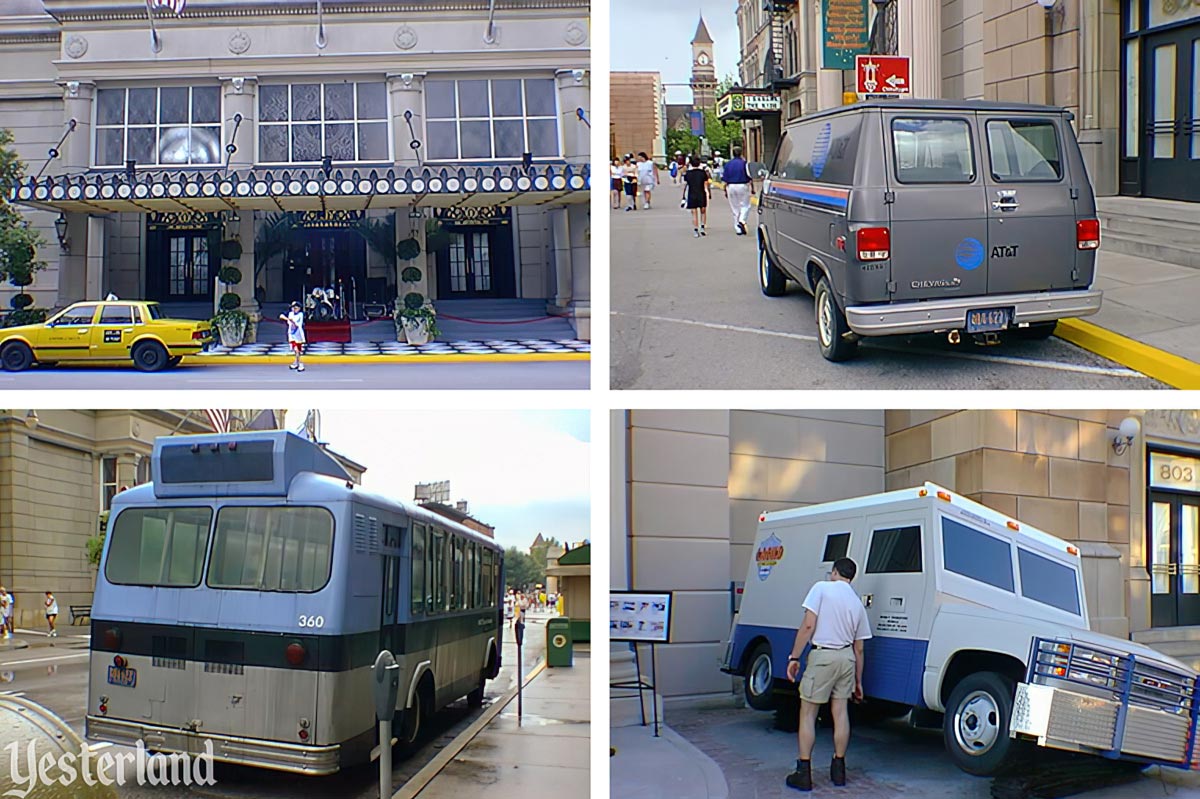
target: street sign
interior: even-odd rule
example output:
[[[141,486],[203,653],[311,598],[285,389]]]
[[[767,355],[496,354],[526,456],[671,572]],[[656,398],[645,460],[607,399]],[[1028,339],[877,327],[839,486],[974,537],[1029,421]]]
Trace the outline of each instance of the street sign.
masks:
[[[906,95],[911,93],[910,70],[910,58],[905,56],[859,55],[855,58],[856,90],[860,95],[875,94]]]

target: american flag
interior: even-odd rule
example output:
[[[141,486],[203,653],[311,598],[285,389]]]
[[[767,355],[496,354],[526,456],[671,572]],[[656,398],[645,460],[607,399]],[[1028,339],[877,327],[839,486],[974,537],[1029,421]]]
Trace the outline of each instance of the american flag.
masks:
[[[147,0],[147,5],[150,9],[161,8],[166,8],[174,12],[177,16],[183,13],[187,0]]]
[[[229,421],[230,413],[228,409],[206,410],[205,414],[216,432],[221,433],[228,432]]]

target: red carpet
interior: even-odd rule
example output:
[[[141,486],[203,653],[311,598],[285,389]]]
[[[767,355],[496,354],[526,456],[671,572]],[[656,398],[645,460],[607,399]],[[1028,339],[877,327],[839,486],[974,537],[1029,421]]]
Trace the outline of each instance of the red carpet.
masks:
[[[306,338],[308,343],[332,342],[337,343],[351,343],[351,330],[349,320],[335,320],[333,321],[308,321],[305,325]]]

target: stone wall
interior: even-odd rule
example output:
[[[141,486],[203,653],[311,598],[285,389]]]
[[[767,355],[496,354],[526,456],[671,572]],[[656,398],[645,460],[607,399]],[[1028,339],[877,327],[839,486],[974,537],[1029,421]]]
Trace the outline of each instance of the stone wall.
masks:
[[[942,97],[949,99],[981,99],[984,94],[983,43],[983,0],[942,0],[941,18],[942,28],[941,46],[942,58]]]
[[[987,0],[983,14],[984,96],[990,100],[1045,103],[1066,107],[1077,113],[1079,109],[1079,3],[1062,1],[1055,7],[1064,10],[1063,14],[1049,13],[1038,3],[1027,0]],[[1051,44],[1047,47],[1046,36],[1051,31]]]
[[[653,154],[660,137],[666,133],[660,130],[660,108],[662,100],[661,76],[655,72],[612,72],[611,77],[610,99],[612,136],[612,146],[618,156],[641,151]]]

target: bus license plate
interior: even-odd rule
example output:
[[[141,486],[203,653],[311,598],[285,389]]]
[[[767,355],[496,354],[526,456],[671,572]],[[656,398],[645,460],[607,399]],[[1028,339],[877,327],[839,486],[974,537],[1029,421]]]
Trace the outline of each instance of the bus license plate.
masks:
[[[136,669],[126,667],[108,666],[107,682],[110,684],[131,688],[136,687],[137,677],[137,673]]]
[[[991,309],[969,310],[966,317],[966,332],[971,333],[1001,331],[1007,329],[1010,325],[1012,309],[1008,308],[989,308]]]

